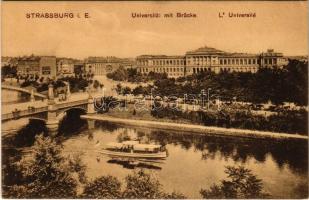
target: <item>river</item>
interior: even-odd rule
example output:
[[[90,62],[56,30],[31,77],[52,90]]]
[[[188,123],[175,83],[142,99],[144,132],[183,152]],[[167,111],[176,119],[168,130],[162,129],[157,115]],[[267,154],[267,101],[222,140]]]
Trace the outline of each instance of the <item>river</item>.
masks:
[[[199,191],[202,188],[207,188],[223,179],[226,179],[225,166],[237,166],[241,165],[252,170],[255,175],[263,181],[265,191],[271,194],[273,198],[303,198],[307,197],[307,187],[308,183],[307,140],[288,140],[256,139],[227,137],[209,136],[176,132],[164,131],[134,127],[126,127],[104,122],[96,122],[95,128],[91,130],[85,129],[81,131],[77,135],[69,137],[64,141],[64,152],[69,154],[76,153],[81,153],[83,162],[88,166],[86,173],[91,179],[103,175],[112,175],[117,177],[121,180],[134,169],[143,168],[156,176],[162,184],[164,189],[169,192],[176,191],[183,193],[190,198],[201,198]],[[167,159],[162,163],[144,164],[140,164],[136,166],[132,166],[125,163],[117,162],[103,155],[99,155],[95,150],[97,142],[101,145],[110,142],[119,141],[125,137],[138,138],[145,142],[156,143],[166,145],[169,155]]]
[[[2,89],[1,92],[1,104],[4,105],[14,104],[17,103],[26,102],[30,100],[30,95],[22,95],[22,93],[15,91],[4,89]]]

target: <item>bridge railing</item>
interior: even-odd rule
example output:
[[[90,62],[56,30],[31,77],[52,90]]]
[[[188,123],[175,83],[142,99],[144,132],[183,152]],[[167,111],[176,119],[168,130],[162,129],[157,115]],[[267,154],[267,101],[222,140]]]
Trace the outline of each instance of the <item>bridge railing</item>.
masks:
[[[82,104],[86,104],[88,103],[88,99],[82,99],[84,100],[80,100],[71,102],[58,103],[56,104],[56,108],[59,109],[70,107],[77,106]]]
[[[14,87],[16,86],[3,85],[2,83],[1,88],[4,89],[13,90],[22,92],[26,93],[31,94],[31,91],[24,88]],[[45,95],[35,92],[34,95],[42,98],[47,98],[46,95]]]
[[[38,108],[30,107],[26,110],[15,110],[10,113],[2,114],[1,116],[1,120],[18,119],[20,117],[26,116],[28,115],[40,113],[48,111],[48,107],[47,106],[45,107]]]

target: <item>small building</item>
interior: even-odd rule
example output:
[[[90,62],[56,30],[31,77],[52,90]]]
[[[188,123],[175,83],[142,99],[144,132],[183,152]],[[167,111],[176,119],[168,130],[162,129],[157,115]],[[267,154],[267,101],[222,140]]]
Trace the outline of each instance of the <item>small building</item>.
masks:
[[[130,68],[134,67],[134,61],[130,59],[125,58],[109,57],[87,57],[89,58],[85,59],[85,72],[89,74],[92,74],[96,76],[100,76],[105,75],[114,71],[120,67],[129,68]]]
[[[73,76],[74,74],[74,61],[73,59],[65,58],[59,58],[61,59],[57,59],[57,76],[61,76],[64,77],[69,76]]]
[[[30,56],[25,56],[18,58],[17,65],[17,74],[20,75],[24,76],[29,75],[35,76],[35,75],[39,76],[40,74],[40,58],[41,57],[32,55]]]
[[[40,58],[39,65],[40,73],[40,77],[49,78],[55,79],[57,75],[56,58],[55,56],[41,56]]]

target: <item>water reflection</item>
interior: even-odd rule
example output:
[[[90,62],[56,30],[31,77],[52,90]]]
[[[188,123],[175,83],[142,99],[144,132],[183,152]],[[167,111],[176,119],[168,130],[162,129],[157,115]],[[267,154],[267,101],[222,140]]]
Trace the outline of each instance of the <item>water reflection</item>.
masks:
[[[132,169],[140,168],[145,169],[160,170],[163,169],[159,166],[156,166],[156,165],[144,162],[140,162],[138,161],[134,162],[121,160],[115,159],[111,159],[107,161],[107,163],[121,165],[123,168]]]
[[[200,198],[199,191],[202,188],[207,188],[225,178],[224,170],[227,165],[237,166],[242,165],[252,170],[257,176],[263,180],[267,192],[271,193],[274,198],[304,198],[308,195],[307,166],[307,142],[300,140],[291,140],[257,139],[215,136],[167,131],[128,126],[120,126],[116,124],[107,122],[102,123],[96,122],[96,127],[92,131],[88,130],[81,131],[78,137],[69,138],[64,146],[69,150],[73,151],[83,146],[83,149],[91,149],[99,141],[101,145],[110,142],[119,142],[129,139],[138,139],[143,143],[154,143],[166,146],[169,152],[169,156],[164,163],[149,163],[142,162],[132,163],[121,160],[112,160],[89,150],[85,153],[84,160],[87,164],[89,176],[95,177],[108,174],[116,176],[121,179],[125,177],[132,169],[141,168],[153,171],[157,174],[164,187],[171,192],[175,189],[182,192],[191,198]]]
[[[195,151],[202,151],[202,159],[218,159],[226,159],[231,158],[236,162],[246,163],[251,157],[260,162],[265,162],[267,155],[270,154],[280,169],[286,164],[295,172],[300,173],[307,173],[308,168],[308,164],[307,155],[308,148],[306,140],[295,140],[273,139],[269,140],[263,139],[238,138],[230,137],[198,135],[199,134],[175,133],[166,134],[166,132],[160,131],[151,131],[151,134],[147,134],[151,141],[159,142],[161,144],[172,144],[181,146],[183,149],[187,150],[193,147]]]
[[[117,141],[119,142],[131,139],[136,138],[145,143],[156,143],[162,145],[172,144],[180,147],[185,150],[189,150],[190,148],[194,148],[194,151],[202,151],[202,160],[211,159],[226,159],[230,158],[237,162],[246,163],[251,158],[253,158],[259,162],[265,162],[267,156],[269,155],[273,158],[280,169],[287,165],[296,173],[307,174],[308,168],[308,159],[303,159],[308,157],[308,146],[306,140],[292,139],[258,139],[223,136],[211,136],[207,135],[176,132],[170,132],[146,129],[130,128],[122,128],[115,124],[107,122],[97,122],[96,127],[110,132],[111,133],[117,133]]]

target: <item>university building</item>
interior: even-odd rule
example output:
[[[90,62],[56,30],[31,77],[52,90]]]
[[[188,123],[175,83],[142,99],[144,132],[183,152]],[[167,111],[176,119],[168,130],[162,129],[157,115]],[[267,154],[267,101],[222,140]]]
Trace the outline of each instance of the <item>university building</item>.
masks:
[[[114,71],[120,67],[129,68],[133,67],[134,62],[132,60],[124,58],[108,57],[87,57],[89,58],[85,59],[85,72],[88,73],[93,74],[97,76],[106,75],[106,74]]]
[[[276,53],[271,49],[267,50],[267,52],[259,54],[235,53],[231,53],[218,50],[214,48],[207,47],[203,47],[193,51],[189,51],[183,56],[150,55],[142,55],[137,57],[137,68],[138,72],[145,74],[151,72],[162,73],[166,72],[169,77],[177,77],[189,75],[199,73],[205,71],[211,71],[218,73],[222,71],[233,72],[249,72],[253,73],[257,72],[260,67],[281,67],[287,64],[287,60],[284,58],[282,53]]]

